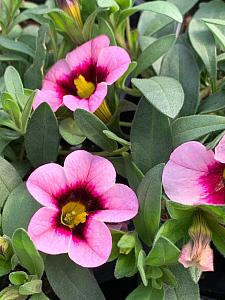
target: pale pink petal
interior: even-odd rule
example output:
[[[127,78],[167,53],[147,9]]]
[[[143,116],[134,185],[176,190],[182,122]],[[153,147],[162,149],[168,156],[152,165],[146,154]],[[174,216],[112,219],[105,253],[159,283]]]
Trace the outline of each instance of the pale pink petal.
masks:
[[[187,142],[174,150],[170,157],[169,161],[166,165],[164,169],[162,179],[163,185],[165,192],[170,199],[177,202],[190,205],[204,203],[204,195],[205,187],[200,181],[201,177],[208,174],[211,166],[215,164],[214,155],[213,151],[206,149],[201,143],[197,142]]]
[[[70,75],[71,71],[65,59],[60,59],[62,60],[57,61],[48,71],[45,77],[45,80],[51,81],[57,83],[58,81],[62,81],[64,80]]]
[[[213,251],[210,246],[211,245],[207,245],[203,250],[202,253],[198,266],[200,270],[204,272],[209,271],[214,271],[213,258]]]
[[[103,101],[105,97],[107,94],[107,86],[105,82],[104,82],[97,84],[95,92],[91,95],[88,101],[89,105],[89,111],[92,112],[96,111]]]
[[[129,65],[131,61],[129,56],[127,52],[122,48],[114,46],[110,46],[110,47],[102,49],[100,53],[98,58],[97,67],[99,67],[107,70],[108,74],[106,80],[105,80],[107,84],[111,84],[118,80],[127,70]]]
[[[178,260],[185,268],[188,268],[194,265],[192,261],[191,255],[192,255],[193,244],[192,241],[190,241],[185,245],[183,246],[181,252],[180,256]]]
[[[106,263],[111,252],[112,246],[112,238],[109,230],[107,226],[103,223],[93,219],[89,217],[85,224],[85,226],[82,237],[77,236],[74,234],[69,246],[69,251],[68,253],[70,258],[76,263],[84,267],[96,267]]]
[[[28,179],[26,184],[28,190],[33,197],[41,204],[45,206],[55,208],[55,200],[54,196],[58,194],[64,189],[65,189],[67,184],[63,168],[59,164],[50,163],[39,167],[30,175]]]
[[[87,111],[89,111],[89,103],[88,99],[81,99],[78,97],[71,95],[67,95],[63,96],[63,102],[66,107],[68,107],[71,111],[75,111],[77,109],[83,109]]]
[[[36,212],[33,216],[29,224],[28,229],[28,233],[38,250],[39,250],[45,253],[52,254],[56,254],[67,253],[68,249],[69,243],[72,237],[71,230],[66,230],[68,229],[62,227],[58,228],[56,222],[57,216],[59,212],[56,210],[51,208],[43,207]]]
[[[134,218],[138,211],[138,200],[136,194],[132,190],[132,189],[125,185],[121,184],[115,184],[115,185],[108,190],[108,191],[103,194],[103,199],[104,199],[103,203],[104,209],[94,212],[93,217],[99,221],[110,222],[122,222]]]
[[[33,109],[35,110],[40,104],[44,102],[48,103],[54,112],[57,111],[58,108],[62,106],[62,98],[60,98],[59,94],[53,90],[38,90],[38,91],[35,97],[33,104]]]
[[[100,35],[94,39],[89,41],[67,54],[66,59],[67,62],[70,67],[70,69],[75,69],[85,63],[89,62],[96,63],[100,51],[104,48],[109,46],[110,42],[109,38],[105,35]]]
[[[215,151],[215,159],[220,162],[225,163],[225,134],[222,139],[220,141],[218,145],[216,146]]]
[[[97,156],[91,154],[83,150],[77,150],[68,155],[65,160],[64,164],[64,168],[68,183],[72,185],[78,182],[86,183],[90,186],[94,188],[94,191],[101,195],[103,193],[109,189],[109,188],[115,184],[116,174],[115,170],[111,162],[104,158]]]

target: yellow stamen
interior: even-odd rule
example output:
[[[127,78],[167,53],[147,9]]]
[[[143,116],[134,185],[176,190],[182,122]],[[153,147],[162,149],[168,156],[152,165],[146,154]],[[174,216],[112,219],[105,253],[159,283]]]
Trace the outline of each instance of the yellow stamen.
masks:
[[[104,98],[104,100],[101,104],[99,108],[95,111],[95,115],[106,124],[111,120],[112,116],[112,115],[108,107],[106,100]]]
[[[91,82],[86,81],[86,80],[83,75],[79,75],[74,81],[74,83],[76,87],[78,96],[81,98],[88,98],[92,95],[95,90],[95,85]]]
[[[77,201],[70,201],[65,205],[63,206],[61,216],[61,223],[66,226],[72,229],[81,223],[85,223],[87,215],[89,214],[86,211],[86,207],[81,202]]]

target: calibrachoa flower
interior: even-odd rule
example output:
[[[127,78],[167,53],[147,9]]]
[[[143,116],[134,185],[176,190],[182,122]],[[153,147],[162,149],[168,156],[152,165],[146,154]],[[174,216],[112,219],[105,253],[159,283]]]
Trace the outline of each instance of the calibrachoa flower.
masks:
[[[214,271],[213,260],[213,252],[210,246],[211,237],[211,233],[204,219],[201,214],[197,214],[194,218],[193,223],[189,230],[189,234],[192,239],[182,248],[180,257],[179,258],[179,262],[186,268],[193,266],[197,268],[202,271]]]
[[[170,199],[181,204],[194,205],[208,204],[209,205],[225,205],[225,135],[215,149],[215,153],[211,150],[207,150],[205,146],[198,142],[192,141],[183,144],[174,150],[170,157],[169,161],[164,168],[162,180],[165,192]]]
[[[136,195],[128,186],[121,184],[115,184],[116,174],[114,167],[107,159],[93,155],[85,151],[77,150],[67,156],[64,163],[64,167],[54,163],[50,163],[37,168],[30,176],[27,181],[27,187],[32,196],[40,203],[44,206],[37,211],[32,218],[28,227],[28,233],[39,250],[49,254],[54,254],[67,253],[72,260],[78,264],[85,267],[95,267],[105,263],[110,255],[112,244],[112,240],[110,231],[104,222],[122,222],[131,219],[137,214],[138,208],[138,201]]]
[[[130,63],[130,58],[127,52],[122,48],[115,46],[109,46],[110,42],[109,38],[105,35],[101,35],[94,39],[89,41],[67,54],[66,58],[60,60],[50,68],[44,79],[42,88],[37,94],[33,105],[34,109],[42,102],[47,102],[55,112],[60,106],[64,105],[73,111],[79,108],[92,112],[96,111],[103,101],[107,93],[107,86],[112,84],[120,78],[125,72],[127,70]]]

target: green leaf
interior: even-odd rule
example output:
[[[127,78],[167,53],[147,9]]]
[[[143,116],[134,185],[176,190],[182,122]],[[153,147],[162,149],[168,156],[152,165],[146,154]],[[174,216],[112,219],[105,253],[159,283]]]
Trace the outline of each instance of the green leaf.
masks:
[[[121,144],[122,145],[126,146],[130,146],[130,142],[127,141],[121,138],[111,131],[109,130],[103,130],[103,132],[108,138],[117,142]]]
[[[102,292],[99,287],[94,277],[90,271],[77,265],[73,262],[65,255],[58,255],[56,256],[48,256],[45,262],[46,269],[46,273],[50,284],[54,291],[61,300],[76,299],[83,300],[92,299],[96,299],[101,300],[105,299]]]
[[[89,15],[85,22],[83,27],[82,32],[83,35],[85,40],[90,40],[92,37],[93,25],[94,27],[95,20],[98,14],[104,10],[101,8],[99,8],[97,9]]]
[[[129,16],[130,16],[139,11],[150,11],[155,13],[164,15],[169,17],[174,20],[178,22],[182,22],[183,18],[180,12],[176,6],[171,3],[162,1],[156,1],[152,2],[144,3],[143,4],[127,9],[121,12],[119,20],[119,22],[121,22],[127,18]]]
[[[123,235],[123,232],[118,230],[111,230],[112,240],[112,250],[110,256],[108,260],[110,262],[116,259],[119,255],[119,247],[117,245],[119,241]]]
[[[141,238],[147,245],[151,245],[154,239],[155,235],[158,230],[160,222],[161,210],[162,186],[162,173],[164,165],[160,164],[151,169],[147,172],[145,176],[142,180],[138,189],[139,208],[139,212],[134,221],[136,229]]]
[[[137,61],[137,66],[135,70],[134,76],[137,77],[143,71],[149,67],[162,56],[168,51],[175,42],[176,36],[173,34],[170,35],[161,37],[157,40],[149,45],[141,54],[138,58]]]
[[[65,140],[65,141],[71,145],[78,145],[82,143],[85,139],[85,137],[80,129],[77,124],[75,120],[71,118],[67,118],[63,120],[62,120],[59,125],[59,131],[61,135]]]
[[[219,224],[218,223],[216,220],[211,217],[208,217],[207,220],[207,224],[209,227],[212,233],[212,239],[213,243],[219,252],[224,256],[225,256],[225,228]]]
[[[0,277],[5,275],[9,273],[11,270],[11,264],[10,260],[6,261],[5,259],[1,259],[0,257]],[[0,296],[0,298],[1,300],[2,298]],[[0,294],[1,295],[1,292]]]
[[[170,269],[176,277],[177,281],[177,286],[175,289],[167,288],[165,292],[165,300],[182,300],[180,299],[200,300],[199,288],[197,284],[194,283],[190,275],[189,271],[184,268],[180,265],[176,265],[178,266],[174,266],[170,267]]]
[[[16,171],[12,166],[10,163],[9,163],[4,159],[0,157],[0,207],[1,209],[5,201],[9,195],[13,190],[16,186],[17,186],[22,182],[21,179]]]
[[[164,289],[156,289],[152,287],[150,285],[146,287],[142,284],[141,284],[125,299],[128,300],[164,300]]]
[[[75,120],[80,128],[80,129],[87,138],[100,147],[105,150],[111,152],[117,149],[117,143],[114,141],[107,138],[103,131],[108,129],[106,125],[92,113],[89,112],[81,109],[77,109],[74,113]]]
[[[167,238],[172,242],[175,243],[179,241],[186,236],[191,225],[192,221],[192,217],[190,216],[182,218],[181,218],[177,220],[173,219],[171,219],[165,222],[160,228],[155,238],[156,240],[161,236],[163,236]]]
[[[57,120],[49,105],[46,103],[42,103],[34,112],[29,122],[27,127],[27,131],[25,137],[25,146],[27,153],[28,158],[33,166],[36,167],[42,164],[57,160],[59,142],[59,138],[58,125]]]
[[[225,36],[221,30],[215,25],[214,24],[206,23],[207,26],[214,36],[216,40],[219,44],[224,51],[225,49],[225,41],[224,43]]]
[[[0,293],[0,299],[3,300],[24,300],[28,297],[23,296],[19,294],[19,288],[15,286],[11,286],[4,288]]]
[[[181,117],[173,122],[172,127],[173,141],[174,147],[176,147],[185,142],[197,139],[203,136],[212,132],[225,129],[225,117],[213,115],[197,115],[193,116]]]
[[[160,75],[164,76],[168,76],[172,77],[180,82],[182,86],[184,93],[184,104],[181,110],[179,115],[182,116],[195,114],[196,112],[199,101],[199,94],[200,74],[198,66],[196,61],[191,51],[185,46],[181,44],[176,44],[165,56],[162,63],[161,68]],[[203,103],[206,101],[202,101]]]
[[[22,117],[21,119],[22,123],[22,127],[23,133],[26,133],[28,121],[29,121],[30,115],[32,110],[32,106],[36,93],[36,91],[33,91],[29,97],[26,103],[22,112]]]
[[[36,89],[37,87],[41,87],[42,82],[43,78],[43,71],[45,63],[46,53],[47,53],[46,44],[47,35],[49,30],[49,25],[45,24],[40,27],[40,28],[38,32],[38,38],[37,36],[35,55],[33,60],[33,64],[28,68],[24,75],[24,78],[25,84],[27,88]]]
[[[97,0],[97,3],[98,7],[103,8],[112,8],[112,9],[114,12],[119,10],[119,6],[115,0]]]
[[[115,278],[118,279],[125,277],[131,277],[137,272],[136,259],[135,253],[134,249],[128,254],[120,254],[116,262],[114,273]]]
[[[130,187],[135,191],[136,191],[140,183],[144,176],[142,172],[141,171],[132,160],[131,156],[130,155],[126,155],[125,157],[124,155],[125,169],[126,173],[126,177],[128,181]]]
[[[137,267],[142,280],[144,286],[147,286],[148,284],[148,280],[146,276],[145,269],[145,261],[146,255],[144,251],[145,250],[141,250],[139,253],[137,263]]]
[[[181,84],[176,80],[172,78],[168,77],[160,76],[155,77],[151,77],[150,79],[132,79],[132,83],[136,86],[149,102],[159,111],[165,115],[171,118],[175,118],[178,114],[182,107],[184,102],[184,93]]]
[[[225,95],[225,91],[220,91],[212,94],[203,101],[201,101],[198,109],[200,114],[205,114],[213,112],[216,112],[225,108],[225,100],[224,102]]]
[[[33,215],[40,207],[40,206],[32,197],[27,190],[25,184],[21,183],[10,193],[3,210],[2,215],[2,227],[3,233],[11,237],[13,233],[17,228],[22,228],[27,229],[30,220]]]
[[[23,57],[15,54],[7,53],[8,54],[0,55],[0,61],[7,61],[5,62],[12,61],[19,61],[25,63],[23,64],[28,64],[28,61]]]
[[[136,164],[142,172],[146,173],[149,169],[158,164],[167,161],[172,150],[172,142],[171,131],[168,118],[164,115],[159,112],[144,98],[142,98],[138,105],[132,125],[131,132],[131,151],[133,159]]]
[[[16,101],[15,100],[7,99],[2,99],[2,104],[4,111],[8,113],[18,129],[18,130],[21,129],[22,124],[21,121],[21,114],[20,109]]]
[[[176,278],[172,272],[167,268],[165,268],[161,269],[163,270],[163,274],[162,278],[163,282],[175,288],[176,286],[177,288],[177,282]]]
[[[19,287],[19,293],[22,295],[26,295],[39,294],[41,292],[42,286],[42,281],[38,279],[35,279],[29,282],[25,283]]]
[[[25,54],[30,55],[28,56],[34,57],[34,50],[24,43],[17,41],[12,40],[9,38],[1,36],[0,39],[0,47],[2,47],[6,49],[11,50]]]
[[[43,292],[41,293],[32,295],[29,299],[32,300],[50,300]]]
[[[11,284],[16,285],[21,285],[28,281],[29,278],[27,273],[23,271],[14,271],[16,272],[11,272],[9,276],[9,281],[10,279]]]
[[[192,19],[189,25],[189,36],[193,47],[198,54],[202,60],[210,76],[213,83],[215,83],[217,74],[216,67],[216,46],[215,41],[213,35],[208,29],[206,25],[201,21],[200,20]]]
[[[5,85],[8,92],[16,98],[17,98],[17,94],[24,94],[23,85],[19,74],[16,69],[12,66],[8,66],[6,70],[4,76]]]
[[[20,228],[17,228],[12,237],[12,240],[14,251],[18,258],[21,266],[28,270],[31,275],[36,275],[40,278],[42,277],[44,270],[44,265],[43,260],[39,253],[36,249],[33,243],[28,235],[24,229]]]
[[[109,22],[103,18],[102,17],[98,17],[98,26],[97,35],[106,34],[110,39],[110,45],[116,45],[116,41],[114,33],[112,27],[111,27]]]
[[[157,239],[153,245],[153,246],[146,259],[146,264],[148,265],[157,267],[158,266],[166,266],[168,265],[177,263],[180,252],[180,251],[170,240],[165,237],[162,236]]]

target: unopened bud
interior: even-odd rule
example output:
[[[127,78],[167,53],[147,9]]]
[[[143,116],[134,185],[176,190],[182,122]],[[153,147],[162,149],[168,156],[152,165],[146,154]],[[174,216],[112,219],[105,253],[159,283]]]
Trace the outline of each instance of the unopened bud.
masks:
[[[84,27],[83,26],[82,17],[81,19],[80,5],[79,0],[57,0],[58,6],[63,10],[70,16],[72,17],[80,28]]]
[[[0,237],[0,258],[4,259],[6,261],[10,259],[12,257],[13,253],[12,247],[10,242],[8,238],[4,236]]]

